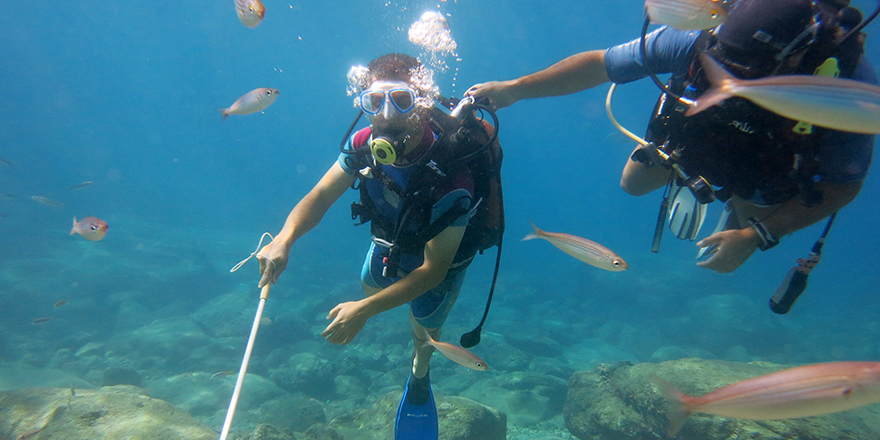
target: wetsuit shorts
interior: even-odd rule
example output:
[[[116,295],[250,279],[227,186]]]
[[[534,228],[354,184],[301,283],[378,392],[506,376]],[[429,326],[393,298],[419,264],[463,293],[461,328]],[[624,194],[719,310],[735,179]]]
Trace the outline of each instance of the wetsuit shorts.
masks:
[[[463,269],[449,275],[437,286],[410,302],[411,310],[414,317],[419,324],[429,329],[438,328],[442,326],[458,297],[465,277],[466,269]],[[406,272],[399,268],[397,277],[386,277],[381,274],[384,268],[383,257],[388,251],[374,242],[367,253],[361,274],[362,283],[370,287],[380,289],[386,288],[406,275]]]

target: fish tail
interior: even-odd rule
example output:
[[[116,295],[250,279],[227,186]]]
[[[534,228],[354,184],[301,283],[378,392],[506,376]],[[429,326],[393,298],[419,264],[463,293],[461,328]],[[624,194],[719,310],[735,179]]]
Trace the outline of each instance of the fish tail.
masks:
[[[702,94],[694,105],[687,110],[685,116],[691,116],[715,105],[735,95],[731,90],[731,85],[735,84],[738,80],[728,72],[716,61],[708,55],[701,55],[701,63],[706,74],[712,86],[709,90]]]
[[[667,417],[669,421],[669,425],[667,433],[669,437],[674,437],[678,433],[685,423],[691,412],[686,407],[682,400],[687,396],[674,386],[661,378],[657,376],[651,376],[650,378],[660,393],[669,402],[670,408]]]
[[[75,217],[74,215],[72,228],[69,235],[73,235],[77,232],[76,230],[77,220],[76,215]]]
[[[538,228],[530,218],[527,218],[534,230],[534,232],[525,236],[522,240],[523,241],[540,238],[539,234],[543,232],[540,228]]]
[[[218,109],[216,110],[222,114],[222,122],[226,122],[225,121],[230,113],[228,112],[229,110],[228,108],[224,108],[222,109]]]

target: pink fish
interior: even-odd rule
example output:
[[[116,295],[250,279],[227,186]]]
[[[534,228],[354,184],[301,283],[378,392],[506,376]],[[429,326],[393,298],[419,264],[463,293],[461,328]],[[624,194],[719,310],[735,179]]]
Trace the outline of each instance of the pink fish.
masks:
[[[607,248],[597,243],[571,234],[547,232],[540,229],[534,223],[530,221],[535,233],[524,236],[523,241],[539,238],[546,240],[564,252],[586,263],[596,267],[610,271],[622,271],[627,269],[628,265],[619,255]]]
[[[724,2],[720,0],[645,0],[645,9],[653,23],[669,25],[681,30],[698,30],[712,28],[724,22],[727,17],[727,12],[724,8]]]
[[[78,233],[86,239],[92,241],[98,241],[105,237],[109,225],[103,220],[92,216],[88,216],[79,221],[78,222],[75,216],[73,220],[73,226],[71,230],[70,235]]]
[[[701,55],[701,62],[713,86],[698,99],[697,104],[687,110],[686,115],[691,116],[734,96],[745,98],[764,108],[787,118],[837,130],[867,134],[880,134],[880,87],[857,81],[823,76],[793,75],[772,76],[753,80],[741,80],[734,77],[709,56]]]
[[[279,93],[278,89],[266,88],[257,88],[242,96],[237,100],[228,108],[217,110],[223,114],[223,122],[230,114],[245,115],[261,111],[265,109],[275,101]]]
[[[240,20],[246,27],[253,28],[260,24],[264,17],[265,8],[261,1],[262,0],[235,0],[236,12]]]
[[[833,362],[796,367],[741,381],[723,387],[699,397],[688,396],[658,377],[652,378],[660,392],[670,401],[672,408],[668,416],[670,423],[668,434],[672,438],[685,423],[687,417],[693,413],[705,413],[728,417],[755,420],[773,420],[813,416],[844,411],[880,401],[880,362]]]
[[[425,346],[429,345],[434,347],[442,354],[451,360],[465,367],[476,370],[483,371],[488,369],[487,364],[480,358],[468,350],[462,347],[444,342],[436,341],[426,332],[427,339]]]

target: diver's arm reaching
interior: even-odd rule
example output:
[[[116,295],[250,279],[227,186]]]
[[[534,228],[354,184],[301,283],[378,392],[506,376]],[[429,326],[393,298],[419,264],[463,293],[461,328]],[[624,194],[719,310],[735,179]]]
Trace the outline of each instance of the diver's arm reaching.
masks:
[[[566,58],[543,70],[513,80],[488,82],[474,85],[464,95],[479,98],[488,98],[493,109],[507,107],[522,99],[526,99],[565,95],[571,94],[595,87],[609,81],[604,59],[605,50],[594,50],[579,53]]]
[[[295,241],[318,224],[323,216],[332,205],[354,182],[356,177],[345,172],[338,163],[334,164],[312,190],[292,209],[281,230],[274,238],[273,242],[263,247],[259,252],[260,270],[262,277],[259,283],[260,288],[269,283],[275,283],[280,275],[286,268],[291,247]]]
[[[445,278],[449,268],[453,261],[467,226],[452,226],[445,229],[425,245],[423,264],[391,285],[364,299],[339,304],[329,312],[327,319],[332,321],[321,335],[333,344],[348,344],[363,327],[368,319],[375,315],[407,303],[413,300],[439,285]]]
[[[819,182],[815,185],[815,189],[822,192],[822,203],[810,206],[803,205],[800,197],[796,197],[778,206],[776,210],[756,207],[749,202],[736,198],[730,199],[735,202],[734,209],[741,225],[748,225],[749,217],[755,217],[772,237],[777,239],[818,222],[836,212],[854,199],[861,189],[861,182],[844,184]],[[700,266],[721,273],[730,273],[744,262],[764,243],[755,226],[741,229],[725,230],[712,235],[698,242],[696,246],[705,247],[717,244],[719,249],[712,257],[705,261],[696,263]]]

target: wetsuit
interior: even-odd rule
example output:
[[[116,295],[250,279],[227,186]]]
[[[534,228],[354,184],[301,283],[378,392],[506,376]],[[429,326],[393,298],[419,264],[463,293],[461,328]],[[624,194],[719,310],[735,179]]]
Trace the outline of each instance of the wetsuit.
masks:
[[[470,258],[465,261],[454,261],[444,280],[434,288],[410,302],[412,312],[418,323],[427,328],[439,328],[446,319],[459,294]],[[375,237],[367,253],[361,275],[363,283],[374,288],[386,288],[424,263],[424,253],[402,253],[398,269],[398,276],[392,277],[383,276],[384,263],[383,259],[388,249]],[[438,191],[433,191],[430,219],[432,223],[457,203],[464,203],[468,209],[474,197],[474,185],[472,176],[465,166],[444,178]],[[392,191],[379,179],[366,179],[362,182],[378,212],[387,222],[397,223],[402,203],[397,194]],[[381,172],[405,191],[408,183],[417,166],[380,165]],[[345,151],[353,151],[359,148],[368,148],[371,132],[369,127],[352,134]],[[354,153],[341,153],[338,162],[348,174],[355,175],[359,171]],[[421,144],[415,149],[416,153],[437,141],[437,135],[427,128]],[[472,215],[470,211],[451,222],[450,226],[466,226]],[[377,237],[389,242],[389,237]]]
[[[845,184],[864,181],[871,162],[875,136],[830,130],[828,135],[819,140],[815,159],[818,165],[813,177],[814,181]],[[667,27],[662,27],[647,35],[646,52],[649,64],[657,74],[666,73],[685,76],[698,52],[693,46],[701,31],[682,31]],[[626,83],[648,76],[641,59],[639,38],[630,42],[607,49],[605,56],[606,71],[610,79],[616,83]],[[876,74],[868,61],[862,56],[851,79],[877,85],[878,81]],[[759,204],[771,204],[761,199],[761,187],[753,198],[743,197]]]

